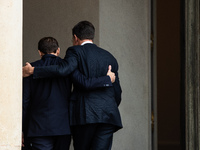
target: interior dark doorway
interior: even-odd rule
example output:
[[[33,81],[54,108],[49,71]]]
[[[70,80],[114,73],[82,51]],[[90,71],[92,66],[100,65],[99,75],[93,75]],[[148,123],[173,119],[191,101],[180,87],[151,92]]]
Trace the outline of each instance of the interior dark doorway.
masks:
[[[153,102],[154,120],[155,123],[154,128],[153,139],[153,149],[164,150],[181,150],[181,87],[181,33],[180,35],[181,28],[181,0],[176,0],[172,2],[167,0],[163,1],[152,0],[152,35],[153,47],[152,56],[154,61],[152,61],[153,81],[154,86],[152,87],[153,89],[154,100],[157,100]]]

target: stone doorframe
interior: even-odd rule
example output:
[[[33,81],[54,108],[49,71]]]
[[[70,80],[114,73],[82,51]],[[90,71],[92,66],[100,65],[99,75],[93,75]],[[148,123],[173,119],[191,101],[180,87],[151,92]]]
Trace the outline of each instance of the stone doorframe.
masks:
[[[199,0],[185,0],[184,5],[182,12],[183,16],[184,16],[182,22],[183,28],[182,32],[183,32],[182,47],[181,51],[184,52],[182,59],[182,63],[184,67],[182,67],[182,77],[183,81],[182,88],[183,88],[182,92],[182,97],[181,101],[184,103],[182,106],[183,110],[181,113],[185,113],[183,119],[185,123],[184,128],[185,132],[183,136],[183,143],[181,144],[185,145],[185,150],[199,150],[200,148],[200,93],[199,89],[200,81],[200,60],[199,37],[199,12],[200,14],[199,7]]]

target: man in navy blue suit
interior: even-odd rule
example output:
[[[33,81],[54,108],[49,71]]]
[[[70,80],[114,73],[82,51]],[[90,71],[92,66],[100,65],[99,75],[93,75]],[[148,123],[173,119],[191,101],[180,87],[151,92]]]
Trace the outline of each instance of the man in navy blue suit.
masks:
[[[82,86],[78,83],[82,81],[82,77],[78,75],[76,71],[73,73],[73,77],[74,89],[71,97],[70,98],[70,124],[72,128],[72,133],[74,144],[74,150],[110,150],[112,146],[113,133],[122,128],[122,124],[120,115],[118,107],[121,101],[121,95],[122,91],[120,86],[118,74],[118,64],[116,59],[107,51],[95,45],[93,41],[95,30],[94,26],[90,22],[86,21],[81,21],[72,29],[73,41],[73,46],[68,48],[66,55],[63,61],[58,65],[47,67],[35,67],[25,66],[23,69],[24,77],[32,73],[34,78],[45,78],[55,76],[66,76],[72,72],[77,68],[86,78],[98,78],[106,75],[108,65],[112,65],[112,71],[116,74],[115,82],[111,85],[105,82],[104,87],[102,88],[90,89],[90,86]]]
[[[68,77],[53,78],[49,78],[34,80],[31,76],[23,79],[23,131],[30,141],[33,150],[35,149],[48,150],[52,149],[61,150],[68,150],[70,143],[71,139],[71,135],[69,123],[69,109],[68,111],[69,103],[69,99],[71,92],[71,82]],[[38,51],[41,57],[41,59],[32,63],[31,62],[32,66],[43,66],[56,65],[63,60],[59,57],[60,49],[57,40],[52,37],[46,37],[41,39],[38,43]]]
[[[53,78],[49,78],[34,80],[31,76],[23,79],[23,131],[30,141],[33,150],[49,150],[53,149],[60,150],[68,150],[70,145],[71,135],[69,123],[69,113],[68,109],[69,105],[69,99],[71,92],[71,82],[68,77]],[[52,37],[45,37],[40,40],[38,44],[38,51],[41,57],[41,59],[30,64],[33,66],[44,66],[55,65],[59,63],[62,59],[58,57],[60,50],[57,40]]]

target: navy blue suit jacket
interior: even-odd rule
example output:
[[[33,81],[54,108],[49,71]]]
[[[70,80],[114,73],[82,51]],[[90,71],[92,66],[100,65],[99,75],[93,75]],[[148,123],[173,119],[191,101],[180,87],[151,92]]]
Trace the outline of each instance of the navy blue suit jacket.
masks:
[[[72,95],[70,99],[70,125],[81,125],[91,123],[105,123],[112,124],[116,126],[116,130],[122,128],[122,124],[120,114],[118,108],[119,103],[120,105],[121,99],[121,95],[122,91],[120,86],[118,74],[118,64],[115,58],[107,51],[98,47],[94,44],[86,44],[82,46],[74,46],[67,49],[66,55],[64,59],[60,64],[56,66],[42,67],[35,67],[34,74],[34,78],[41,78],[53,76],[66,76],[77,68],[82,73],[88,78],[98,78],[106,75],[109,65],[113,66],[112,67],[112,71],[116,73],[116,79],[115,83],[111,86],[105,87],[109,84],[102,84],[103,88],[99,88],[91,90],[86,89],[80,86],[79,83],[74,82],[74,89]]]
[[[39,136],[46,136],[65,135],[70,134],[69,117],[69,99],[71,92],[71,82],[68,76],[64,77],[56,78],[49,78],[34,80],[32,76],[23,79],[23,130],[28,137]],[[50,54],[45,55],[39,60],[30,64],[33,66],[46,66],[55,65],[59,63],[63,59]]]

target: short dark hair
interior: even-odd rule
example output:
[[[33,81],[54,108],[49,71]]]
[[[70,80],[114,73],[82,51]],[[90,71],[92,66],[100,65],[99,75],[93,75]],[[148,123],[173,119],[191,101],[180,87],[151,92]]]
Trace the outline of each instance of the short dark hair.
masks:
[[[93,25],[93,24],[88,21],[82,21],[80,22],[74,26],[72,30],[72,34],[73,36],[75,35],[81,40],[88,39],[93,40],[94,38],[95,33],[95,29]]]
[[[59,47],[58,43],[56,39],[52,37],[45,37],[41,39],[40,40],[38,43],[38,50],[39,50],[45,54],[51,53],[53,53],[51,52],[56,53],[56,51]]]

